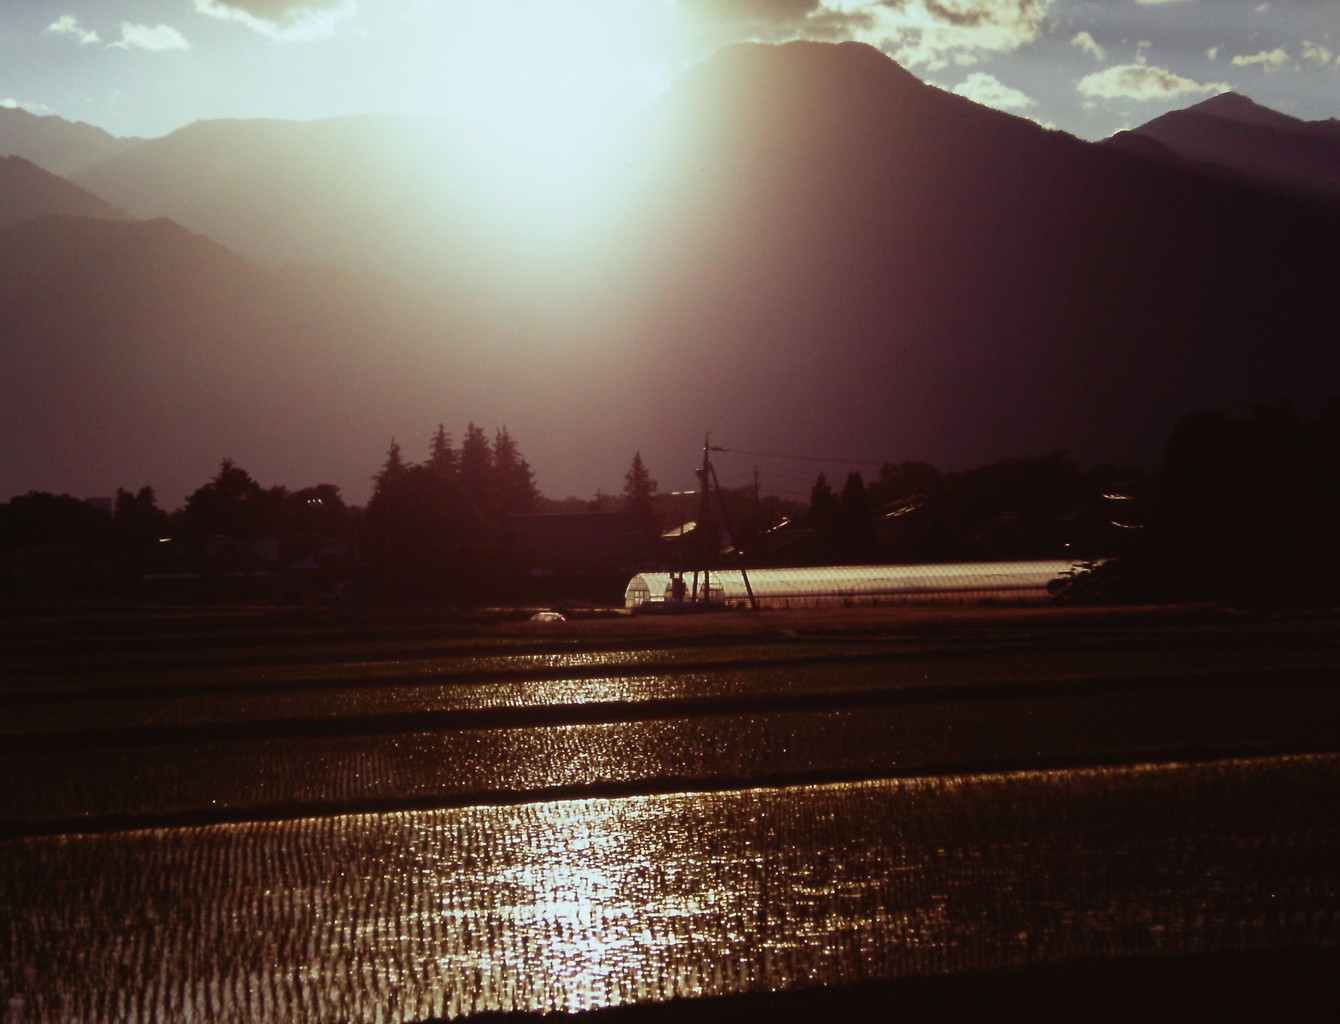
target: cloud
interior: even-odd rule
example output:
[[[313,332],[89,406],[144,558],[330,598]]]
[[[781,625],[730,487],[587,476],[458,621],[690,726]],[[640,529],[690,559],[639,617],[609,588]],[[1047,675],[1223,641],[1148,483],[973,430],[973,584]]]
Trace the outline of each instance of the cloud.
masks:
[[[40,116],[53,113],[52,108],[44,104],[21,101],[11,97],[0,97],[0,108],[22,110]]]
[[[1112,66],[1084,77],[1076,85],[1081,95],[1096,100],[1127,99],[1143,102],[1166,100],[1193,94],[1218,93],[1231,90],[1231,86],[1226,83],[1199,83],[1162,68],[1141,63]]]
[[[1046,15],[1054,0],[827,0],[848,13],[866,13],[870,25],[856,33],[857,37],[880,47],[904,65],[935,70],[949,66],[974,63],[980,53],[1009,53],[1041,36]]]
[[[701,24],[727,33],[734,38],[749,37],[763,41],[779,41],[798,38],[813,39],[834,39],[855,38],[858,31],[869,27],[872,19],[869,13],[859,9],[847,10],[850,4],[840,4],[840,0],[679,0],[679,8]]]
[[[1340,65],[1335,52],[1323,44],[1308,40],[1304,40],[1301,45],[1301,55],[1303,62],[1316,67],[1324,67],[1332,65]]]
[[[219,19],[237,21],[270,38],[285,41],[308,40],[333,35],[337,21],[357,13],[357,0],[192,0],[197,12]]]
[[[975,63],[982,52],[1010,52],[1041,35],[1045,13],[1055,0],[680,0],[680,7],[705,22],[734,33],[749,32],[759,39],[808,38],[820,39],[843,38],[857,39],[882,49],[904,65],[934,69]]]
[[[698,15],[722,21],[760,21],[793,22],[815,13],[823,6],[822,0],[681,0],[681,6]]]
[[[110,44],[108,48],[139,49],[151,51],[187,50],[191,46],[176,28],[162,24],[156,26],[140,25],[123,22],[121,26],[121,40]]]
[[[48,26],[44,31],[73,38],[81,45],[97,44],[100,40],[97,31],[83,29],[75,16],[66,14]]]
[[[1002,83],[993,75],[981,72],[974,72],[958,85],[952,91],[984,105],[1003,110],[1018,109],[1036,105],[1036,101],[1020,91]]]
[[[1264,72],[1272,74],[1295,70],[1304,65],[1316,68],[1330,67],[1338,64],[1336,53],[1326,44],[1310,40],[1305,40],[1301,42],[1299,59],[1292,57],[1286,48],[1281,46],[1271,50],[1265,50],[1252,54],[1236,55],[1232,57],[1232,65],[1239,67],[1260,67]]]
[[[1232,64],[1238,67],[1259,66],[1268,73],[1276,73],[1294,68],[1294,61],[1283,47],[1278,48],[1249,55],[1237,55],[1232,58]]]
[[[1106,59],[1106,52],[1102,46],[1098,44],[1092,35],[1086,31],[1080,31],[1071,39],[1071,44],[1078,47],[1083,51],[1091,55],[1100,61]]]

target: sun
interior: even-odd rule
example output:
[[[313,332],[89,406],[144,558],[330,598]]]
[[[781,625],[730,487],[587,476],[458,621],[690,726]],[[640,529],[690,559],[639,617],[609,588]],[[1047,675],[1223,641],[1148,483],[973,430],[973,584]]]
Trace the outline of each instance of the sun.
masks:
[[[427,97],[427,108],[452,126],[451,144],[463,147],[478,162],[481,202],[525,218],[533,231],[538,217],[588,223],[615,187],[623,158],[619,149],[619,130],[636,106],[650,100],[668,82],[670,57],[662,47],[673,6],[656,0],[489,0],[449,4],[439,28],[441,44],[418,84]]]

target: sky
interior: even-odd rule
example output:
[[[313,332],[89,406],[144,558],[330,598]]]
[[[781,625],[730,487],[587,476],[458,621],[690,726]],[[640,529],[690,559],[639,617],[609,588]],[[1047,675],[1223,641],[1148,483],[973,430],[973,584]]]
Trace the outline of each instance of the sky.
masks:
[[[926,81],[1089,140],[1101,138],[1230,89],[1306,120],[1340,116],[1340,0],[630,0],[0,0],[0,104],[89,123],[121,136],[160,136],[199,119],[267,117],[313,119],[355,113],[392,112],[460,118],[486,131],[501,127],[573,132],[656,97],[682,72],[731,42],[856,39],[875,45]]]

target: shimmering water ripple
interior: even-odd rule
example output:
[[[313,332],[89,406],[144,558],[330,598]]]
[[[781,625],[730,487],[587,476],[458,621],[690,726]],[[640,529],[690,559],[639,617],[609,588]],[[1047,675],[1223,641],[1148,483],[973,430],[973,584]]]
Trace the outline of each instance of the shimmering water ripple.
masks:
[[[10,1021],[409,1021],[489,1009],[564,1009],[1026,963],[1079,955],[1340,942],[1340,758],[1327,755],[1176,767],[1040,772],[389,814],[0,843],[0,907],[5,919],[0,993]]]
[[[708,714],[641,721],[478,729],[365,736],[310,737],[182,745],[0,752],[0,772],[24,779],[24,785],[0,789],[0,821],[81,821],[106,816],[228,811],[260,817],[305,815],[324,804],[330,811],[404,808],[406,799],[465,804],[548,790],[655,782],[658,789],[672,788],[665,780],[802,781],[901,774],[949,765],[1016,764],[1039,758],[1078,758],[1102,762],[1105,754],[1182,749],[1191,743],[1232,752],[1286,742],[1336,743],[1340,719],[1334,687],[1280,684],[1218,691],[1210,715],[1202,692],[1175,688],[1140,695],[1078,692],[1036,701],[986,700],[759,714]]]

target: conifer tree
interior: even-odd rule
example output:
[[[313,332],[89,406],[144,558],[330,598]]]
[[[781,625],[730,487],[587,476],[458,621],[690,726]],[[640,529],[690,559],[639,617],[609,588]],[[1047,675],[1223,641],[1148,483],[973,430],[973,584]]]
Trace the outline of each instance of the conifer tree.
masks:
[[[625,509],[630,512],[647,513],[652,512],[652,499],[658,486],[656,481],[652,479],[638,450],[634,456],[625,478],[623,493]]]
[[[811,490],[810,513],[811,526],[817,529],[823,530],[831,525],[836,516],[837,508],[837,500],[828,482],[824,473],[820,472]]]
[[[534,483],[533,473],[505,426],[495,432],[492,454],[494,498],[497,511],[503,514],[522,514],[533,510],[539,495]]]
[[[869,504],[866,486],[860,473],[852,470],[848,476],[840,497],[838,510],[839,534],[836,552],[842,561],[855,563],[871,561],[877,557],[878,541]]]
[[[467,427],[459,452],[459,482],[466,497],[479,509],[487,514],[492,512],[495,506],[493,459],[491,447],[484,430],[471,422]]]
[[[374,477],[375,488],[373,493],[381,493],[404,478],[407,468],[401,453],[401,448],[396,439],[392,438],[385,463]]]
[[[430,453],[427,465],[430,470],[448,479],[455,479],[458,469],[458,454],[452,446],[451,435],[445,431],[444,425],[440,423],[430,442]]]

